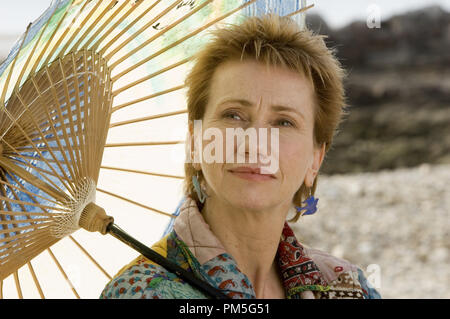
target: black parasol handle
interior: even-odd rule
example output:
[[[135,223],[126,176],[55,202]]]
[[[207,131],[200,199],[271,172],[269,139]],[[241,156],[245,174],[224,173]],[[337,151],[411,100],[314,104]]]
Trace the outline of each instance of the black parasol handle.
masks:
[[[213,287],[204,281],[199,279],[193,275],[193,273],[189,272],[181,267],[177,264],[169,260],[150,248],[140,242],[129,235],[115,224],[114,223],[110,223],[107,228],[107,232],[142,254],[142,255],[163,267],[169,271],[175,274],[203,292],[217,299],[231,299],[219,290]]]

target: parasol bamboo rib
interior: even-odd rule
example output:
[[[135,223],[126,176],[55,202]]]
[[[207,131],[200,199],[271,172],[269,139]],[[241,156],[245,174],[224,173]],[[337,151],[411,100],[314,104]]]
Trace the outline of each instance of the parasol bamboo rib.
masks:
[[[5,209],[6,209],[10,211],[12,210],[12,208],[9,202],[7,202],[2,205]],[[2,184],[0,188],[0,192],[4,197],[6,194],[6,190],[4,186]],[[8,233],[3,237],[8,238],[10,237],[10,234]],[[1,226],[1,229],[6,229],[9,227],[7,226]],[[12,223],[13,227],[16,227],[17,225],[16,223]],[[0,219],[3,220],[3,216],[0,216]],[[3,171],[2,170],[2,175],[4,175]],[[6,216],[5,215],[5,220],[7,220]],[[14,220],[16,219],[14,216]],[[10,216],[9,218],[11,218]]]
[[[151,94],[147,96],[142,97],[135,100],[130,101],[116,106],[117,107],[113,107],[112,112],[115,112],[125,107],[141,102],[160,96],[166,94],[185,88],[185,85],[182,85],[174,87],[165,90]]]
[[[17,235],[7,237],[0,240],[1,243],[8,243],[3,245],[2,244],[2,249],[10,248],[12,247],[16,247],[16,251],[19,251],[26,246],[29,246],[31,243],[35,245],[37,244],[43,247],[49,242],[57,242],[60,238],[49,238],[47,229],[42,228],[32,233],[24,233]],[[6,258],[5,260],[1,260],[0,264],[4,264],[7,260]],[[1,279],[5,278],[0,276]],[[0,273],[1,276],[1,270]]]
[[[18,179],[11,175],[11,177],[18,185],[22,185],[21,184]],[[49,200],[45,198],[44,198],[47,202],[54,203],[57,205],[59,205],[59,203],[51,200]],[[6,176],[2,173],[1,174],[3,179],[6,180],[7,180]],[[37,203],[34,199],[34,197],[29,196],[29,198],[31,198],[33,202]],[[31,193],[27,191],[24,193],[29,193],[26,195],[28,195]],[[4,185],[2,182],[2,186]],[[13,189],[10,190],[13,191]],[[41,195],[40,197],[42,197]]]
[[[118,46],[109,53],[105,55],[105,59],[109,62],[113,55],[123,48],[123,47],[129,43],[136,37],[141,33],[147,29],[153,24],[161,18],[165,16],[165,15],[179,4],[182,0],[178,0],[168,7],[162,12],[155,17],[150,21],[147,23],[126,40],[118,45]],[[109,47],[109,42],[105,47],[105,49]],[[119,38],[113,38],[114,41],[118,39]],[[106,51],[101,50],[104,52]]]
[[[167,67],[153,73],[147,76],[137,80],[131,83],[113,91],[112,95],[115,97],[116,96],[122,92],[131,88],[158,75],[175,68],[188,62],[192,60],[194,58],[191,56]]]
[[[10,159],[17,164],[18,164],[22,165],[26,167],[31,168],[35,170],[40,173],[41,177],[44,174],[52,176],[58,178],[59,175],[56,175],[47,170],[42,169],[38,167],[32,165],[26,162],[19,161],[18,159],[14,158]],[[74,182],[72,179],[71,180],[67,180],[67,182]]]
[[[128,202],[154,212],[167,216],[171,218],[175,218],[176,217],[171,214],[167,213],[148,206],[138,202],[134,201],[131,200],[124,197],[107,191],[102,189],[97,188],[97,191],[99,191],[109,195]]]
[[[29,219],[25,219],[17,220],[18,222],[23,223],[35,223],[42,222],[53,221],[56,219],[54,218],[33,218]],[[8,221],[0,221],[0,225],[10,224],[12,222]],[[11,228],[6,231],[14,231],[14,228]],[[4,231],[0,230],[0,233]],[[20,215],[23,216],[25,215]]]
[[[89,37],[83,45],[82,47],[86,48],[90,48],[89,47],[92,41],[96,39],[101,32],[105,30],[106,26],[112,22],[112,21],[117,15],[120,12],[128,5],[131,0],[125,0],[122,4],[121,6],[117,7],[115,11],[111,14],[109,18],[105,20],[103,24],[98,28],[96,32]],[[80,42],[73,47],[72,51],[76,51],[80,50],[80,48],[81,42]],[[92,47],[91,50],[96,51],[94,46],[94,50]],[[110,32],[106,32],[107,35]]]
[[[42,65],[47,65],[54,52],[59,45],[64,39],[69,31],[70,27],[75,23],[75,21],[80,14],[84,9],[84,8],[87,4],[87,2],[86,2],[75,17],[72,19],[72,23],[69,24],[69,27],[66,27],[66,28],[61,36],[52,47],[49,53],[47,53],[47,50],[53,41],[54,37],[58,30],[60,30],[59,28],[65,19],[68,11],[66,11],[61,19],[60,21],[59,19],[58,25],[50,38],[46,44],[44,50],[42,50],[41,54],[37,60],[36,61],[35,65],[33,66],[32,73],[33,74],[38,66],[39,62],[41,62],[43,57],[44,57],[44,53],[47,54],[47,57]]]
[[[100,124],[95,121],[96,117],[97,119],[98,110],[100,106],[98,98],[97,92],[99,92],[97,86],[98,82],[94,81],[91,87],[92,89],[88,92],[91,102],[89,107],[91,108],[92,116],[88,118],[92,129],[93,129]],[[98,145],[96,136],[91,135],[90,137],[89,135],[90,141],[89,145],[96,145],[90,151],[91,157],[89,162],[87,164],[91,167],[88,171],[90,176],[95,170],[97,159],[97,149]],[[92,69],[97,69],[96,65],[98,62],[97,57],[93,51],[87,52],[91,55],[92,65]],[[97,105],[99,107],[93,107]]]
[[[93,114],[92,113],[92,104],[87,101],[92,98],[91,93],[92,95],[92,87],[91,90],[87,89],[84,92],[83,99],[84,97],[84,104],[86,108],[86,112]],[[95,62],[93,59],[92,53],[88,51],[84,51],[83,58],[85,67],[88,68],[88,58],[91,64],[89,69],[94,69]],[[85,154],[85,165],[87,165],[87,169],[86,171],[89,176],[91,170],[89,164],[93,165],[92,152],[90,150]],[[88,117],[88,119],[85,123],[86,131],[90,131],[92,127],[92,117]],[[87,140],[87,145],[93,145],[93,136],[86,136]],[[84,72],[84,83],[89,83],[88,75]]]
[[[51,126],[55,134],[56,135],[57,135],[54,128],[56,125],[49,119]],[[86,52],[84,52],[84,63],[86,67],[87,65],[87,61],[88,59],[86,55]],[[86,103],[85,104],[88,109],[87,111],[89,111],[90,104]],[[85,84],[89,82],[86,79],[86,73],[84,74],[85,78]],[[86,93],[84,96],[86,102],[87,97]],[[76,90],[78,89],[79,85],[76,85]],[[77,100],[79,96],[79,94],[78,93],[77,96]],[[60,113],[58,117],[62,117]],[[67,158],[65,158],[66,162],[68,162]],[[77,118],[80,119],[81,115]],[[83,140],[81,137],[78,139]],[[41,96],[43,95],[39,92],[39,93]],[[84,145],[82,145],[82,148],[84,148]],[[47,148],[51,150],[53,149],[51,148]],[[91,60],[92,62],[92,58],[88,60]],[[76,81],[78,80],[76,76]],[[81,126],[80,124],[79,122],[79,126]],[[65,142],[68,144],[70,143]],[[54,87],[54,86],[55,85],[51,86]],[[64,130],[66,130],[65,127]],[[70,146],[69,149],[70,151]],[[76,148],[75,146],[74,148]],[[64,156],[64,153],[63,154]]]
[[[99,168],[104,169],[115,170],[120,171],[136,173],[141,174],[156,176],[172,178],[179,179],[184,179],[184,177],[182,176],[170,175],[144,171],[136,170],[121,168],[112,167],[106,166],[102,166]]]
[[[66,197],[62,190],[59,186],[55,184],[49,179],[45,175],[41,176],[46,179],[50,184],[54,186],[54,188],[43,181],[38,180],[37,176],[34,176],[19,166],[13,163],[7,158],[3,156],[0,156],[0,162],[4,165],[8,165],[8,169],[12,170],[14,172],[18,172],[20,177],[28,181],[32,180],[39,185],[44,185],[46,190],[50,190],[49,196],[50,195],[57,199]],[[11,148],[18,153],[17,154],[21,159],[22,157],[17,151],[14,147]],[[33,166],[24,158],[25,163],[29,166]],[[30,178],[24,178],[24,176]]]
[[[45,297],[41,287],[34,270],[32,266],[31,262],[28,262],[27,264],[30,272],[32,276],[33,280],[41,298],[41,299],[45,299]]]
[[[10,228],[3,230],[0,231],[0,234],[11,233],[18,233],[22,231],[31,229],[34,230],[42,229],[48,227],[52,225],[52,223],[40,223],[36,225],[30,225],[21,227],[11,228]],[[16,222],[20,222],[20,220],[15,220]]]
[[[3,256],[2,257],[1,265],[5,265],[11,267],[8,263],[13,263],[12,267],[13,266],[17,266],[18,263],[17,258],[25,258],[29,259],[33,258],[42,252],[48,245],[56,243],[59,239],[45,237],[44,238],[45,234],[39,232],[39,236],[35,236],[31,238],[21,238],[19,243],[17,242],[6,244],[10,247],[11,253]],[[0,277],[3,279],[11,273],[4,273],[5,269],[0,272]],[[25,251],[24,248],[28,248]]]
[[[96,21],[91,22],[90,25],[98,25],[98,24],[101,20],[116,4],[115,2],[111,2],[108,7],[107,5],[102,12],[98,16],[95,20]],[[87,28],[76,43],[70,48],[70,51],[77,51],[82,41],[84,41],[89,34],[90,32],[89,28]],[[66,47],[61,52],[59,56],[62,58],[68,54],[67,50],[70,46],[70,44],[73,39],[71,39],[71,41],[68,41]],[[86,21],[79,25],[85,26],[88,25],[88,21]],[[90,12],[91,16],[95,12],[98,7]],[[77,34],[78,36],[78,31],[73,34],[74,39]],[[99,1],[98,6],[100,6],[101,2],[100,3]],[[84,20],[89,20],[90,18],[90,17],[86,19]],[[124,3],[122,6],[126,5]]]
[[[42,151],[51,151],[49,150],[55,151],[68,150],[68,147],[64,147],[66,146],[60,148],[55,146],[56,147],[50,147],[43,146],[39,147],[36,147],[36,149],[38,149]],[[28,152],[32,150],[34,148],[28,147],[21,147],[14,150]],[[71,163],[69,162],[53,161],[56,163],[63,163],[64,165],[69,164]],[[64,180],[72,180],[69,178],[64,178]],[[22,155],[18,155],[21,157],[22,159]]]
[[[3,269],[0,268],[0,277],[2,280],[12,273],[6,268],[15,267],[16,270],[22,264],[17,261],[17,258],[26,258],[30,259],[35,257],[48,247],[48,245],[56,243],[58,240],[53,238],[51,239],[42,234],[36,237],[25,239],[23,237],[19,243],[15,243],[17,242],[5,244],[9,247],[10,254],[4,254],[0,263]],[[28,249],[24,250],[25,246]]]
[[[58,100],[56,90],[55,90],[51,75],[50,74],[49,69],[46,65],[45,69],[48,79],[50,83],[51,91],[55,102],[56,104]],[[63,130],[62,130],[66,147],[70,148],[68,153],[71,155],[72,151],[67,133],[67,130],[63,120],[62,122],[61,120],[60,125],[62,126]],[[69,165],[68,167],[70,175],[73,179],[75,175],[75,174],[73,170],[73,166]],[[63,156],[66,163],[68,163],[69,162],[67,157],[66,152],[61,152],[62,156]],[[57,110],[59,118],[61,118],[62,117],[61,110],[58,106]],[[58,138],[56,141],[57,143],[60,148],[62,147],[61,142]],[[75,190],[70,183],[69,185],[75,193]],[[57,135],[56,133],[55,136]]]
[[[16,288],[16,290],[18,294],[19,299],[23,299],[22,291],[21,288],[19,279],[18,274],[18,273],[16,270],[14,273],[14,277]]]
[[[8,143],[9,142],[4,141],[5,144],[13,150],[16,154],[26,162],[21,165],[26,165],[30,167],[35,167],[21,155],[18,149],[17,149]],[[61,183],[65,184],[63,179],[68,180],[69,180],[68,176],[64,174],[64,178],[59,175],[56,171],[54,171],[53,167],[47,163],[47,164],[54,172],[56,176],[60,179]],[[63,192],[61,188],[57,185],[55,184],[45,176],[43,176],[49,183],[55,187],[55,189],[62,193]],[[33,149],[42,156],[40,157],[41,159],[45,158],[42,154],[39,149],[43,149],[35,146],[34,143],[30,143],[33,147]],[[0,163],[5,162],[10,160],[4,156],[0,156]],[[9,169],[12,169],[14,172],[14,168],[17,168],[17,165],[11,163]],[[31,175],[30,173],[26,172],[23,173],[26,175]],[[23,170],[19,166],[18,170],[23,172]],[[24,136],[28,136],[27,135],[24,131]],[[60,171],[64,168],[60,167]],[[54,197],[57,198],[59,197]]]
[[[55,128],[55,124],[54,124],[49,111],[47,104],[40,104],[45,111],[46,111],[47,119],[51,125],[50,126],[51,129],[54,135],[58,135]],[[43,97],[36,82],[32,76],[30,79],[34,86],[39,97],[40,101],[42,101]],[[68,185],[61,179],[60,178],[61,183],[73,194],[74,191],[70,184]],[[65,171],[59,164],[58,166],[60,170],[63,174],[65,179],[69,181],[69,178],[65,172]],[[38,150],[32,142],[31,144],[40,155],[40,158],[45,158]],[[53,152],[49,151],[52,156],[55,161],[57,159],[56,155]],[[41,130],[38,130],[40,134],[42,139],[45,140],[45,138]],[[32,122],[37,126],[36,122],[34,121],[32,117],[31,118]],[[58,146],[62,147],[59,141],[57,141]],[[25,136],[29,138],[26,134],[26,133],[23,132]],[[58,175],[56,171],[54,173]],[[53,169],[54,170],[51,166],[49,167]],[[19,129],[21,129],[20,127],[19,125]],[[67,161],[66,157],[65,160]]]
[[[38,132],[28,135],[32,139],[37,138],[37,135],[40,135],[41,139],[45,139],[42,134],[41,131],[45,128],[49,127],[49,123],[47,119],[44,119],[46,120],[42,123],[38,125],[36,121],[33,121],[34,126],[35,124],[36,130]],[[17,97],[27,112],[33,113],[30,109],[26,104],[24,100],[19,93],[18,91],[16,97]],[[60,119],[64,121],[69,118],[69,109],[72,107],[62,107],[60,111],[65,112],[67,111],[67,115],[65,115]],[[55,130],[56,128],[58,132],[60,130],[63,128],[60,126],[55,126]],[[77,111],[84,111],[84,107],[79,107],[81,108],[77,108]],[[31,115],[30,114],[30,118],[33,120],[35,116]],[[38,97],[31,103],[37,102]],[[76,130],[76,132],[83,132],[80,130]],[[78,127],[81,127],[81,123],[79,123]],[[58,135],[59,138],[62,135]]]
[[[2,245],[2,249],[17,246],[20,244],[26,244],[26,242],[29,242],[39,237],[43,233],[44,229],[40,229],[35,232],[31,233],[32,232],[29,232],[13,235],[6,236],[2,239],[0,239],[0,243],[4,243],[6,244]],[[9,253],[11,252],[4,252],[2,256],[11,254]],[[0,263],[3,263],[3,260],[1,260]]]
[[[4,105],[6,93],[8,89],[8,85],[11,78],[12,74],[14,70],[15,64],[18,58],[19,54],[18,54],[15,56],[8,74],[5,85],[2,91],[0,98],[0,105],[2,106]],[[28,33],[31,26],[31,24],[29,24],[26,30],[25,34],[23,38],[20,46],[19,51],[21,50],[26,38],[27,38]]]
[[[20,205],[21,208],[24,213],[21,217],[29,218],[28,219],[29,223],[33,223],[33,226],[38,226],[39,222],[43,221],[42,219],[38,220],[31,219],[31,217],[27,212],[25,205],[21,204]],[[15,232],[18,227],[19,226],[15,223],[12,224],[9,222],[13,227],[5,230],[0,230],[0,234],[7,234]],[[19,197],[14,190],[15,189],[10,189],[13,195],[16,200],[19,200]],[[27,222],[23,219],[17,220],[14,215],[14,218],[18,223],[23,224]],[[5,194],[5,188],[3,184],[2,187],[2,194]],[[2,171],[2,175],[1,173],[3,179],[6,179]],[[25,228],[20,228],[21,231]],[[34,201],[33,197],[30,199]]]
[[[35,97],[34,100],[28,103],[24,101],[26,100],[21,96],[19,92],[17,92],[15,97],[13,98],[17,98],[24,108],[26,110],[31,113],[32,117],[36,116],[39,118],[46,115],[42,114],[35,114],[37,108],[32,108],[30,111],[30,107],[31,107],[35,104],[39,104],[44,101],[40,100],[39,96]],[[42,119],[43,121],[39,126],[40,129],[44,129],[49,126],[49,124],[48,120],[44,119]],[[61,107],[61,111],[65,113],[66,112],[68,112],[68,107],[64,106],[66,107]],[[32,138],[35,138],[33,137],[39,133],[35,133],[29,136]],[[62,120],[66,119],[69,115],[65,115],[62,119]],[[83,108],[85,107],[80,107],[80,111],[85,109]],[[48,93],[45,91],[43,91],[43,95],[44,94]],[[44,111],[44,109],[40,109],[38,110]],[[61,129],[61,127],[57,127],[55,128]],[[49,104],[52,101],[48,101]],[[31,123],[28,124],[31,126]],[[45,99],[45,97],[42,98]],[[61,83],[56,83],[59,84]]]
[[[112,278],[106,271],[87,251],[84,247],[73,238],[73,236],[69,235],[69,237],[77,246],[97,267],[107,278],[111,280]]]
[[[11,203],[19,204],[36,207],[43,209],[49,209],[64,212],[70,212],[69,210],[61,208],[48,206],[22,201],[18,200],[14,200],[4,196],[0,196],[0,199],[3,200],[7,201]],[[17,215],[17,212],[12,211],[9,213]]]
[[[9,233],[16,233],[24,230],[35,229],[33,230],[41,229],[45,227],[51,226],[51,223],[46,223],[42,222],[44,223],[39,223],[32,225],[23,226],[21,227],[9,228],[5,230],[1,230],[0,233],[0,234]],[[21,222],[20,220],[16,220],[16,222]]]
[[[82,129],[81,116],[81,112],[80,108],[77,108],[77,117],[78,127],[80,132],[79,133],[78,140],[80,144],[80,155],[81,159],[80,163],[85,163],[85,161],[86,147],[84,142],[85,138],[85,136],[81,133]],[[80,100],[80,94],[79,87],[78,76],[74,76],[75,86],[75,93],[76,101],[77,105],[81,105]],[[72,68],[74,73],[77,73],[76,60],[74,53],[72,53],[71,56]],[[87,176],[87,170],[85,165],[80,165],[81,167],[82,172],[83,176]],[[87,72],[87,68],[85,64],[84,67],[84,72]],[[83,56],[85,51],[82,52]]]
[[[142,1],[140,1],[134,5],[126,12],[120,17],[117,20],[111,27],[106,30],[102,36],[98,39],[90,46],[89,45],[90,43],[83,47],[88,48],[95,51],[99,48],[99,46],[122,22],[142,4]],[[126,25],[127,30],[133,26],[139,19],[139,18]],[[107,49],[105,45],[101,50],[100,53],[103,56],[106,49]],[[155,2],[151,7],[146,10],[151,10],[156,4]],[[117,36],[119,37],[125,33],[126,31],[122,32]],[[145,12],[140,16],[143,16],[147,13]],[[112,17],[115,18],[116,16]],[[104,30],[103,28],[100,29]]]
[[[13,172],[34,186],[43,190],[48,194],[61,201],[62,202],[69,199],[65,193],[60,190],[54,188],[38,178],[19,166],[14,164],[8,159],[4,157],[0,156],[0,164],[4,167]]]
[[[162,0],[157,0],[141,14],[124,28],[123,30],[107,43],[106,45],[102,46],[100,53],[103,56],[105,52],[109,49],[110,46],[114,43],[123,35],[139,21],[158,4]],[[107,36],[135,10],[143,2],[141,1],[134,6],[123,16],[106,32],[104,36],[97,41],[92,47],[96,49],[99,47],[99,44],[103,43]],[[134,39],[134,34],[133,37]]]
[[[111,64],[110,68],[113,70],[115,67],[134,54],[152,42],[156,39],[164,34],[199,11],[214,0],[206,0],[200,5],[183,16],[174,22],[157,33],[152,37],[144,42],[140,45],[132,50],[128,52],[123,56]],[[106,58],[108,61],[127,43],[122,43],[119,47],[112,51]],[[158,15],[154,20],[150,21],[149,23],[136,33],[136,35],[142,32],[156,21],[160,19]],[[164,15],[173,8],[168,7],[164,13]],[[131,41],[131,39],[128,40]]]
[[[53,175],[58,177],[59,178],[61,183],[67,188],[66,184],[63,180],[69,181],[72,179],[69,179],[67,175],[61,176],[57,173],[53,166],[49,163],[45,156],[42,155],[41,150],[47,150],[46,148],[40,147],[35,146],[35,143],[33,143],[27,133],[26,133],[18,126],[22,131],[24,133],[23,136],[26,137],[29,143],[32,147],[40,156],[40,157],[53,172]],[[48,149],[50,153],[58,167],[61,171],[64,171],[60,161],[57,158],[53,151],[53,149]],[[47,141],[50,139],[45,138],[41,130],[38,129],[39,134],[42,141]],[[36,122],[32,120],[33,123],[37,126]],[[17,151],[24,148],[19,148],[15,150]],[[21,153],[20,157],[25,158]],[[29,118],[33,119],[33,116]],[[60,150],[56,148],[55,150]],[[55,187],[58,185],[54,185]]]
[[[112,113],[111,110],[113,102],[112,91],[113,82],[112,82],[110,74],[110,69],[108,68],[104,59],[101,60],[102,66],[103,77],[107,75],[107,81],[104,83],[100,83],[104,91],[103,95],[106,96],[106,99],[100,99],[103,101],[102,106],[102,114],[107,114],[107,121],[103,121],[103,125],[102,130],[103,134],[103,138],[101,141],[101,145],[105,145],[107,140],[107,134]],[[95,149],[99,150],[98,151],[97,161],[96,168],[97,166],[95,179],[97,182],[100,172],[99,168],[101,164],[103,156],[104,151],[104,147],[99,147]]]
[[[183,140],[181,141],[175,141],[155,142],[145,142],[125,143],[121,143],[105,144],[105,147],[126,147],[145,146],[165,145],[178,144],[183,144],[186,142]]]
[[[74,128],[73,117],[72,110],[71,112],[71,107],[68,107],[69,118],[69,124],[71,135],[71,144],[68,140],[68,137],[65,128],[63,128],[63,134],[66,140],[66,145],[68,145],[70,150],[69,152],[70,158],[72,163],[79,162],[80,158],[78,156],[78,152],[76,152],[72,149],[71,145],[75,145],[74,136],[76,136],[76,132]],[[66,101],[66,105],[71,105],[70,98],[69,90],[68,88],[67,81],[63,81]],[[82,180],[80,173],[78,170],[78,165],[68,165],[74,168],[74,175],[72,175],[73,179],[78,180]],[[66,75],[63,68],[62,63],[60,58],[58,62],[63,79],[66,79]],[[62,124],[66,121],[62,120],[61,122]],[[61,114],[61,110],[59,107],[58,109]],[[76,159],[73,157],[75,155]]]
[[[99,169],[95,169],[100,167],[101,162],[104,148],[100,146],[102,146],[106,143],[107,133],[108,128],[110,120],[112,100],[110,95],[111,91],[112,82],[110,80],[110,73],[105,64],[107,62],[103,59],[97,61],[99,65],[102,74],[101,74],[100,78],[104,78],[107,75],[105,83],[97,81],[94,81],[94,87],[92,92],[98,92],[94,100],[94,105],[98,105],[100,108],[94,108],[94,112],[98,113],[97,117],[91,117],[94,122],[94,118],[101,119],[103,120],[100,122],[94,123],[95,127],[101,126],[101,138],[96,139],[95,142],[97,142],[98,146],[94,148],[95,161],[91,163],[94,165],[91,170],[94,174],[94,180],[97,181],[99,174]],[[102,119],[102,115],[106,115],[106,120]],[[95,56],[99,59],[99,54]],[[101,87],[96,87],[99,85]]]
[[[38,218],[32,219],[32,218],[29,212],[25,213],[27,214],[21,215],[24,216],[30,220],[33,220],[33,223],[36,224],[42,221],[51,220],[55,220],[54,216],[50,216],[46,218],[44,216],[40,216],[45,218]],[[32,202],[37,204],[38,203],[36,199],[32,196],[29,196]],[[17,200],[18,198],[18,197],[16,193],[12,188],[11,191],[15,197]],[[20,184],[18,180],[13,176],[12,177],[18,185],[19,184]],[[48,213],[48,211],[42,208],[41,209],[44,213]],[[22,205],[21,204],[21,208],[25,211],[25,207]],[[23,223],[26,221],[22,220],[20,221]],[[13,218],[16,219],[16,217]]]
[[[313,7],[314,7],[314,4],[312,4],[304,8],[302,8],[298,10],[286,15],[287,17],[291,17],[299,13],[300,13],[304,12]]]
[[[83,102],[86,108],[86,112],[90,113],[91,111],[92,113],[91,103],[88,103],[88,98],[90,98],[90,90],[86,89],[84,92],[83,97],[84,101]],[[87,60],[88,62],[88,56],[89,52],[85,50],[83,56],[82,56],[86,70],[89,68],[88,65]],[[84,161],[85,165],[89,165],[88,163],[92,163],[92,159],[90,157],[89,159],[90,152],[86,152],[85,155]],[[86,131],[90,131],[90,129],[92,126],[89,120],[91,118],[87,118],[89,119],[84,123],[86,128]],[[85,72],[83,75],[84,79],[83,80],[87,87],[88,87],[89,79],[88,81],[88,76]],[[92,137],[86,136],[87,141],[87,145],[92,145]],[[90,57],[90,64],[91,62],[90,68],[93,69],[93,67],[94,63],[92,59],[92,54]],[[91,169],[87,166],[86,169],[86,173],[89,174]]]
[[[27,215],[33,216],[46,217],[50,217],[57,216],[60,214],[55,213],[37,212],[27,212]],[[0,210],[0,215],[6,215],[19,216],[23,216],[23,213],[21,212],[12,211]]]
[[[53,163],[56,164],[56,162],[61,162],[59,163],[66,164],[62,162],[57,160],[47,159],[45,160],[49,163]],[[28,155],[26,155],[22,154],[22,157],[28,159],[35,159],[35,157]],[[51,139],[47,139],[48,142]],[[38,141],[37,141],[38,143],[40,142]],[[33,141],[35,141],[34,139]]]
[[[71,37],[67,40],[65,39],[70,30],[75,26],[77,26],[77,30],[79,31],[81,25],[85,26],[84,25],[89,19],[93,13],[94,13],[95,9],[90,11],[83,21],[80,21],[80,23],[76,23],[76,22],[86,8],[86,7],[89,2],[85,2],[83,6],[78,13],[74,18],[71,23],[66,29],[62,37],[60,37],[53,47],[51,53],[47,57],[43,65],[48,65],[50,61],[52,61],[59,56],[61,59],[61,55],[56,56],[55,55],[56,50],[60,47],[62,42],[65,40],[65,44],[60,51],[60,53],[64,52],[73,40],[78,33],[77,31],[73,31]],[[96,8],[100,7],[101,1],[98,1],[95,7]]]
[[[47,250],[63,276],[68,283],[71,288],[72,291],[79,300],[80,298],[80,297],[72,283],[68,277],[66,273],[57,259],[50,248],[47,249]]]
[[[7,194],[5,185],[3,183],[1,186],[1,192],[4,197]],[[7,178],[4,172],[5,171],[0,171],[0,176],[2,180],[7,180]],[[19,198],[14,190],[15,189],[10,189],[13,195],[16,200],[19,200]],[[20,208],[23,210],[21,211],[26,211],[25,207],[24,205],[20,205]],[[13,226],[14,227],[16,227],[14,223]],[[13,177],[12,175],[11,177]]]
[[[112,128],[125,125],[132,124],[140,122],[145,121],[162,118],[167,117],[175,116],[181,114],[186,114],[188,110],[180,110],[182,111],[178,111],[161,114],[150,116],[135,119],[123,121],[121,122],[117,122],[110,124],[110,128]]]
[[[34,56],[34,53],[37,47],[40,42],[42,37],[45,32],[51,21],[51,19],[49,19],[46,23],[44,27],[40,33],[39,37],[34,45],[32,50],[29,55],[25,64],[18,78],[15,86],[14,91],[18,91],[21,81],[30,62],[32,57]],[[55,5],[55,7],[52,13],[52,17],[55,12],[57,7]]]
[[[25,188],[23,187],[19,187],[15,185],[9,183],[5,181],[0,180],[0,184],[8,186],[11,189],[17,189],[21,192],[26,194],[31,198],[37,197],[47,201],[56,205],[60,204],[59,203],[49,198],[39,195],[36,194],[29,191]],[[21,185],[17,179],[16,180],[17,185]]]
[[[10,253],[3,255],[0,264],[0,275],[1,281],[12,273],[8,268],[18,269],[22,265],[21,261],[16,260],[19,259],[25,259],[29,260],[35,257],[48,247],[56,243],[58,239],[46,237],[41,233],[40,235],[32,238],[24,239],[17,243],[17,242],[6,244],[9,248]]]

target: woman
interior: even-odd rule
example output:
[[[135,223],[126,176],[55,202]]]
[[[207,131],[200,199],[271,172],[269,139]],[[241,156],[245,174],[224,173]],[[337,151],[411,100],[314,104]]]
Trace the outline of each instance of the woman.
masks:
[[[369,287],[361,269],[350,263],[314,249],[306,248],[297,241],[286,220],[292,210],[298,210],[292,221],[297,221],[301,215],[313,213],[317,202],[313,197],[317,184],[317,174],[344,112],[345,100],[342,82],[344,73],[332,52],[326,46],[321,36],[312,34],[309,30],[301,31],[292,19],[271,15],[249,18],[241,24],[214,31],[212,40],[200,53],[193,68],[187,78],[189,127],[188,142],[188,161],[185,165],[185,199],[181,206],[172,231],[153,247],[156,251],[185,268],[232,298],[379,298],[379,293]],[[176,276],[141,256],[124,268],[106,287],[100,298],[202,298],[206,296]],[[255,130],[260,140],[264,139],[260,129],[267,129],[267,135],[277,131],[275,142],[270,142],[270,152],[264,152],[264,147],[249,144],[234,146],[234,137],[216,145],[213,153],[209,145],[199,144],[195,131],[199,130],[202,142],[207,131],[212,129],[216,132],[215,138],[227,136],[227,129]],[[269,172],[264,167],[262,158],[269,153],[276,162],[276,169]],[[234,156],[244,156],[245,162],[237,162]],[[256,152],[256,161],[250,162],[252,150]],[[204,159],[208,154],[214,157],[214,161]]]

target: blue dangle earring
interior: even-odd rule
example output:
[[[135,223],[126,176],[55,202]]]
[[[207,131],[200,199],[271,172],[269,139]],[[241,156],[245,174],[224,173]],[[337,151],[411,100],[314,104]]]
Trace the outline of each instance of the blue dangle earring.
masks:
[[[300,213],[300,217],[304,215],[310,215],[314,214],[317,210],[318,197],[317,200],[311,193],[311,187],[310,190],[310,196],[302,203],[307,205],[303,207],[297,206],[295,206],[296,210]]]
[[[205,192],[200,186],[200,184],[198,178],[198,172],[197,170],[197,175],[192,176],[192,182],[194,186],[195,191],[201,203],[204,203],[207,197],[206,193]]]

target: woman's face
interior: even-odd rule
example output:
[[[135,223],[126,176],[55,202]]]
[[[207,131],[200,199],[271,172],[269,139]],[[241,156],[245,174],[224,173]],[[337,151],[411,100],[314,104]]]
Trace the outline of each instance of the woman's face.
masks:
[[[324,147],[314,148],[313,136],[314,118],[313,89],[311,83],[305,78],[291,70],[278,67],[267,67],[259,62],[250,60],[244,62],[230,61],[223,64],[217,69],[211,82],[209,100],[202,123],[202,131],[217,129],[222,132],[223,141],[222,160],[211,163],[206,162],[203,157],[201,164],[193,164],[196,169],[201,169],[206,180],[206,190],[207,194],[234,207],[250,210],[268,209],[282,205],[291,205],[293,197],[305,180],[307,186],[311,187],[323,159]],[[260,142],[267,144],[268,150],[259,149],[257,144],[249,145],[249,139],[246,137],[245,151],[239,150],[235,139],[233,148],[230,140],[226,139],[226,128],[241,128],[245,130],[251,128],[257,133],[258,141],[263,137],[259,132],[259,128],[267,129],[266,138]],[[277,170],[271,175],[261,176],[235,172],[237,168],[248,167],[254,168],[268,166],[260,153],[271,154],[278,154],[278,158],[272,156],[271,161],[277,161]],[[215,139],[207,140],[203,139],[203,154],[215,154],[210,149],[204,150]],[[271,131],[274,127],[278,129],[278,143],[271,143]],[[251,150],[255,151],[257,162],[249,163]],[[245,163],[237,163],[237,153],[245,156]],[[226,149],[231,147],[234,160],[227,156]]]

